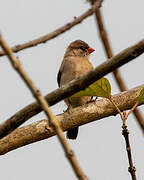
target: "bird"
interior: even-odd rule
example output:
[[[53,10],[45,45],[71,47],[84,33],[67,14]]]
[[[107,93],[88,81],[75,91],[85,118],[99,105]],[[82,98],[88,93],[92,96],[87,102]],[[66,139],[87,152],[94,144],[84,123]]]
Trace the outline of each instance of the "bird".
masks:
[[[93,67],[90,61],[89,62],[89,57],[92,52],[95,51],[94,49],[90,47],[87,43],[81,40],[76,40],[72,42],[71,42],[66,51],[58,73],[57,78],[58,86],[61,87],[61,86],[66,84],[73,80],[78,78],[86,73],[87,73],[93,69]],[[64,101],[68,107],[68,110],[72,109],[70,108],[75,108],[79,106],[81,106],[91,101],[92,96],[84,96],[82,97],[71,97],[64,99]],[[79,127],[75,127],[67,131],[67,133],[66,137],[73,140],[77,138],[78,132]]]

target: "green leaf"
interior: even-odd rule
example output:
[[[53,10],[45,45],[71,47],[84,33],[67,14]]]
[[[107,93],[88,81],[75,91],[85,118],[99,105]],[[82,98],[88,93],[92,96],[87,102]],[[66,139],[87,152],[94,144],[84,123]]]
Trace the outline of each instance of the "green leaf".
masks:
[[[105,78],[101,78],[101,79],[97,81],[91,85],[90,86],[94,91],[95,92],[95,96],[109,98],[111,97],[111,87],[109,81]]]
[[[78,97],[87,96],[91,96],[104,97],[109,99],[111,96],[111,87],[109,81],[105,78],[101,78],[101,79],[95,82],[89,86],[84,90],[78,92],[71,97]]]
[[[140,93],[138,97],[138,101],[137,99],[138,103],[144,103],[144,88],[143,88]]]

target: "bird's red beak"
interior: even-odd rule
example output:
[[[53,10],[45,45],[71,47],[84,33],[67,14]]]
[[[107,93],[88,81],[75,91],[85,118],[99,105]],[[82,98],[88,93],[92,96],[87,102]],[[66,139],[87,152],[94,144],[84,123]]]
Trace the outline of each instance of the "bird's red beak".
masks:
[[[90,54],[94,51],[95,51],[93,48],[89,47],[88,50],[89,55]]]

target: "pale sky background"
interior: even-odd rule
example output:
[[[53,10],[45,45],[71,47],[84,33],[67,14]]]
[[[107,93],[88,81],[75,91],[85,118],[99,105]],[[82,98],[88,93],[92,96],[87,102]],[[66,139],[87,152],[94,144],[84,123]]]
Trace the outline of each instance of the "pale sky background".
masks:
[[[0,12],[0,30],[7,41],[10,45],[20,44],[34,39],[50,32],[72,20],[74,16],[79,16],[91,6],[83,0],[63,0],[59,1],[37,0],[0,0],[1,9]],[[115,179],[120,180],[127,180],[131,179],[130,175],[127,171],[128,167],[128,163],[124,140],[121,134],[121,121],[118,115],[115,117],[111,117],[82,126],[80,129],[79,135],[76,141],[69,141],[76,154],[82,168],[91,180],[99,179],[104,180],[111,180]],[[34,47],[17,53],[21,62],[31,78],[45,95],[53,90],[57,88],[56,76],[66,48],[71,41],[78,39],[84,40],[96,50],[91,56],[91,61],[95,67],[105,61],[105,54],[97,31],[94,17],[89,17],[79,25],[54,39]],[[45,179],[50,179],[54,180],[58,179],[69,180],[73,180],[77,179],[70,166],[56,137],[51,138],[14,150],[0,157],[0,177],[4,180],[20,180],[32,179],[36,180]],[[144,38],[144,9],[144,1],[140,0],[120,0],[105,0],[102,9],[106,25],[112,45],[115,54]],[[17,74],[12,68],[6,57],[0,57],[0,80],[1,84],[0,93],[0,122],[4,121],[22,108],[34,101],[33,97],[25,85]],[[136,174],[138,180],[144,180],[144,145],[143,136],[134,118],[131,114],[127,122],[130,133],[130,139],[134,163],[137,169]],[[144,59],[144,55],[141,56],[121,68],[121,73],[129,89],[143,84]],[[63,102],[52,107],[54,114],[62,113],[66,108]],[[111,84],[112,88],[112,94],[118,93],[119,91],[115,82],[111,74],[107,76]],[[23,125],[45,118],[44,114],[42,112]],[[141,105],[141,111],[144,116],[144,107]]]

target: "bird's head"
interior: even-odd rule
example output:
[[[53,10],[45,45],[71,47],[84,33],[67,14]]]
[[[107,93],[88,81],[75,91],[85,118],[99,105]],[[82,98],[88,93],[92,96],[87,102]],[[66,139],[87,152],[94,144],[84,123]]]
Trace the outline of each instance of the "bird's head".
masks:
[[[71,56],[86,57],[88,56],[95,50],[88,45],[88,44],[81,40],[77,40],[73,42],[68,46],[68,47],[66,51],[65,56]]]

